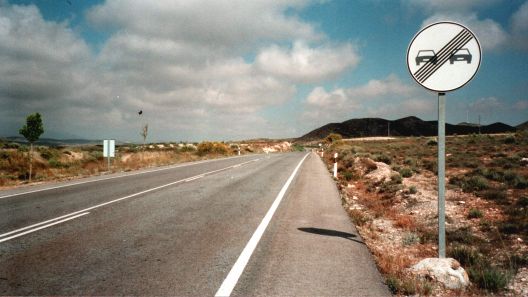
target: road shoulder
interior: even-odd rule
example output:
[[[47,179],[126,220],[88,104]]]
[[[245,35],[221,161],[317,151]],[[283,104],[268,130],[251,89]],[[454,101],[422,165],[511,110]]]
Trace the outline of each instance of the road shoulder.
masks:
[[[391,296],[385,284],[376,267],[372,256],[342,207],[337,189],[324,164],[317,155],[311,154],[304,163],[290,190],[249,262],[232,295],[294,295]]]

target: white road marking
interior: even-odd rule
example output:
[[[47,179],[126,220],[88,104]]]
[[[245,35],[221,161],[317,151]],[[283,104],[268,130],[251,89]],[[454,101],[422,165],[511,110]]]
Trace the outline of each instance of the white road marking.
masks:
[[[219,159],[207,160],[199,161],[186,164],[181,164],[152,170],[132,173],[118,176],[115,176],[93,180],[85,181],[63,185],[41,189],[19,193],[16,193],[3,196],[0,196],[0,199],[10,198],[11,197],[34,193],[39,192],[61,188],[67,187],[89,183],[108,180],[113,179],[126,177],[155,172],[173,169],[176,168],[191,166],[212,162],[230,159],[248,157],[246,156],[237,156]]]
[[[202,174],[200,175],[185,179],[184,181],[187,182],[192,181],[203,177],[206,176]]]
[[[79,217],[89,214],[89,212],[86,212],[73,216],[67,218],[53,223],[38,227],[39,228],[31,229],[29,230],[6,238],[0,239],[0,243],[12,239],[40,230],[46,228],[50,227],[54,225],[62,223],[67,221],[72,220]]]
[[[215,296],[230,296],[254,251],[273,216],[297,172],[304,161],[309,154],[306,154],[296,167],[278,194],[275,200],[243,250],[232,268],[216,293]]]
[[[65,218],[76,216],[81,213],[85,212],[120,201],[160,189],[176,184],[193,180],[222,171],[232,168],[236,168],[233,166],[241,166],[255,161],[256,160],[252,160],[234,165],[211,171],[204,173],[188,178],[169,183],[164,185],[149,189],[133,194],[113,200],[90,207],[55,218],[41,222],[28,226],[8,232],[3,234],[0,234],[0,238],[22,231]],[[8,237],[8,239],[1,239],[0,242],[13,238],[20,236],[18,234],[14,237]],[[65,219],[60,221],[61,222],[68,220],[69,219]],[[31,232],[23,233],[21,234],[26,234]],[[37,228],[36,230],[41,230]]]

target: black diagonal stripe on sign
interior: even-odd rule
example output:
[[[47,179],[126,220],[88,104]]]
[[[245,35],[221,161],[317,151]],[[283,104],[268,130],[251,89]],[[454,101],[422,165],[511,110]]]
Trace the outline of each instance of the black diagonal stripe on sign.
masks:
[[[434,59],[430,59],[427,63],[418,69],[413,75],[416,77],[420,76],[422,73],[433,67],[434,67],[434,62],[433,64]],[[455,43],[463,36],[465,29],[463,29],[436,54],[437,55],[443,52],[447,48],[454,43]]]
[[[460,42],[462,40],[467,37],[469,33],[468,31],[464,29],[458,34],[439,51],[436,55],[434,63],[432,63],[426,68],[422,67],[415,73],[415,77],[420,80],[421,78],[427,74],[432,70],[435,69],[438,64],[439,60],[440,59],[446,55],[450,55],[455,46],[457,46]]]
[[[443,53],[438,58],[437,56],[436,65],[432,68],[428,70],[428,71],[421,74],[418,79],[422,81],[423,82],[429,78],[435,72],[441,67],[444,65],[447,60],[451,57],[452,53],[466,44],[473,38],[469,31],[467,35],[466,35],[456,43],[451,46]]]
[[[421,82],[423,83],[429,78],[439,69],[448,61],[451,56],[453,52],[461,48],[467,44],[467,43],[473,39],[473,36],[470,34],[468,37],[462,40],[456,45],[453,47],[452,51],[443,56],[441,59],[437,60],[437,63],[435,68],[430,71],[423,77]]]

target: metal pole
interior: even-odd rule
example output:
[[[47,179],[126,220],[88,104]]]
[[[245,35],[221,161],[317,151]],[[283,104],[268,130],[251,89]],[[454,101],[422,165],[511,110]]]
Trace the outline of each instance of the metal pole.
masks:
[[[111,142],[112,141],[108,140],[107,151],[107,158],[108,170],[110,173],[110,146]]]
[[[438,235],[439,245],[439,258],[445,258],[446,256],[445,222],[445,93],[438,93],[438,165],[438,221],[439,231]]]

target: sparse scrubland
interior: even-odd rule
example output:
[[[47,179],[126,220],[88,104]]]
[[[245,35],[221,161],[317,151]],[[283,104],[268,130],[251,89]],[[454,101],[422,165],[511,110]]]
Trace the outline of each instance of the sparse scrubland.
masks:
[[[337,140],[329,142],[324,157],[330,171],[333,164],[333,153],[338,151],[338,186],[341,192],[343,204],[375,258],[378,266],[392,292],[399,295],[479,296],[483,295],[524,296],[528,293],[528,171],[528,133],[524,131],[515,134],[501,135],[476,135],[448,137],[446,141],[446,222],[447,256],[456,259],[468,273],[472,285],[464,291],[446,290],[433,280],[418,278],[412,274],[409,268],[424,258],[437,256],[437,143],[434,138],[416,137],[377,141],[347,141]]]
[[[189,144],[179,143],[163,143],[144,145],[117,145],[116,150],[116,157],[111,159],[110,172],[119,172],[136,170],[142,168],[160,166],[193,161],[237,155],[240,149],[241,154],[286,151],[291,150],[291,145],[287,142],[264,142],[230,143],[205,141],[200,143]],[[69,179],[108,173],[107,159],[103,157],[102,145],[64,146],[43,146],[36,143],[33,153],[33,182]],[[0,140],[0,188],[12,187],[26,183],[29,179],[29,149],[28,145]]]

